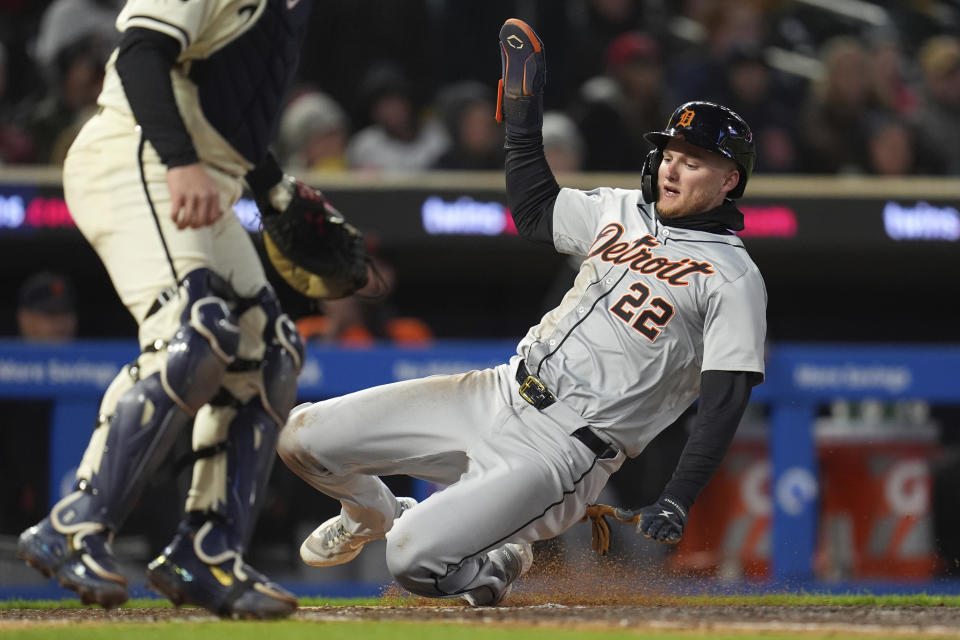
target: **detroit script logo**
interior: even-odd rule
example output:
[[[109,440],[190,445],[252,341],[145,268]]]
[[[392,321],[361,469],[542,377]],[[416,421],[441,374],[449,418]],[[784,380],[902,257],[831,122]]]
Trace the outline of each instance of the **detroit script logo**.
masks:
[[[651,234],[632,241],[620,241],[624,231],[623,226],[617,223],[610,223],[603,228],[597,236],[587,257],[598,257],[603,261],[618,265],[626,264],[631,270],[646,274],[651,274],[673,286],[686,286],[690,283],[683,278],[695,273],[711,274],[715,273],[713,265],[706,261],[700,262],[687,258],[672,263],[668,258],[655,256],[649,249],[661,245]]]
[[[654,254],[651,250],[661,244],[651,234],[632,241],[621,241],[624,230],[622,224],[610,223],[600,231],[587,257],[597,257],[602,261],[618,265],[626,265],[630,270],[650,275],[672,286],[689,286],[689,281],[685,278],[696,273],[710,275],[715,273],[714,267],[708,262],[685,258],[675,261]],[[638,281],[631,284],[629,293],[622,296],[608,309],[613,315],[653,343],[675,314],[675,306],[660,296],[650,298],[651,290],[644,282]]]

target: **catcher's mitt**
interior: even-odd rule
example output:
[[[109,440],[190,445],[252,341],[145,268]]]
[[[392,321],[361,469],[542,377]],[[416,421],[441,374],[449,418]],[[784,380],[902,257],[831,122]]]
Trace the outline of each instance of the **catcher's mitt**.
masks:
[[[368,280],[368,259],[362,233],[345,221],[343,217],[320,192],[289,176],[285,176],[282,182],[269,191],[268,197],[257,198],[263,229],[263,236],[267,255],[279,274],[295,289],[308,297],[330,299],[345,297],[365,286]]]

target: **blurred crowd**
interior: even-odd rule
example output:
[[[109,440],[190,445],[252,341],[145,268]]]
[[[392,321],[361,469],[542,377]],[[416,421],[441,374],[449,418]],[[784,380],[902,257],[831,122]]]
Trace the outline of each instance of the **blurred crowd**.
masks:
[[[647,149],[641,133],[661,128],[671,108],[686,99],[711,99],[731,106],[752,124],[759,143],[758,172],[887,175],[960,175],[960,4],[947,0],[838,0],[829,3],[797,0],[497,0],[470,2],[448,0],[315,0],[311,31],[278,133],[276,150],[290,171],[344,171],[496,170],[502,168],[502,130],[493,118],[500,62],[496,44],[498,28],[507,17],[522,17],[535,26],[546,43],[549,72],[543,140],[554,171],[637,171]],[[121,0],[0,0],[0,164],[59,164],[79,126],[95,108],[104,65],[118,36],[113,25]]]

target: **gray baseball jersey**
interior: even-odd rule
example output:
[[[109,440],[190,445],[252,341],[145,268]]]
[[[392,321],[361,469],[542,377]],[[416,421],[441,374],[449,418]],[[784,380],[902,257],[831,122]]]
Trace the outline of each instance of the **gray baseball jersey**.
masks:
[[[560,304],[530,330],[517,349],[529,368],[553,393],[633,457],[664,428],[673,422],[698,396],[700,373],[708,369],[764,373],[763,349],[766,329],[766,293],[762,277],[738,237],[660,225],[651,206],[643,202],[640,191],[604,188],[587,192],[563,188],[554,208],[554,240],[557,251],[586,256],[574,284]]]

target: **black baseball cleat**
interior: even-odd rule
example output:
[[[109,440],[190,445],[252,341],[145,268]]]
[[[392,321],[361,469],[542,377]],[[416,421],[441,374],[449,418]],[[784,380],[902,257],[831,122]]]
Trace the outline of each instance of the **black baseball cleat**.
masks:
[[[107,609],[118,606],[129,599],[126,579],[119,571],[110,546],[110,535],[100,525],[94,524],[69,534],[63,534],[55,529],[48,517],[26,530],[19,536],[17,556],[47,577],[55,577],[60,585],[77,593],[84,604],[98,604]]]
[[[202,550],[198,538],[202,540],[205,534],[204,526],[198,529],[182,524],[174,538],[161,554],[149,564],[147,572],[147,587],[167,597],[174,605],[192,604],[200,606],[221,617],[240,619],[269,619],[289,616],[296,610],[298,603],[293,595],[244,562],[242,557],[234,551],[227,551],[201,560]]]
[[[508,543],[500,547],[489,551],[487,555],[488,561],[494,565],[497,569],[496,573],[501,577],[503,584],[499,591],[495,591],[492,586],[481,587],[463,595],[463,599],[467,601],[471,606],[498,606],[509,596],[516,581],[526,575],[533,563],[533,552],[531,543]]]

